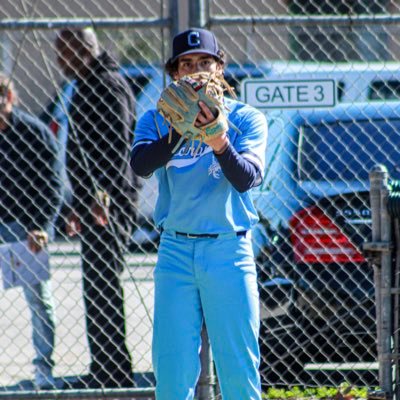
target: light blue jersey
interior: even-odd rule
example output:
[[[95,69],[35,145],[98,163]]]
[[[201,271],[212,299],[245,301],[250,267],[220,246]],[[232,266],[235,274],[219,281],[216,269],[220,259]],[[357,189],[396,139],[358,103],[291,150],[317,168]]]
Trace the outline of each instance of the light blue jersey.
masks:
[[[259,220],[253,204],[250,191],[239,193],[225,177],[211,147],[203,143],[200,149],[196,152],[199,142],[195,142],[193,146],[182,145],[166,165],[156,171],[159,187],[159,195],[156,206],[154,217],[156,225],[166,230],[199,234],[218,234],[249,230]],[[254,108],[235,100],[225,99],[225,103],[229,110],[228,117],[230,124],[228,135],[231,143],[238,153],[259,167],[260,172],[264,172],[265,151],[267,135],[267,123],[264,115]],[[138,121],[135,133],[134,147],[139,144],[148,143],[158,140],[162,136],[168,135],[168,124],[156,110],[150,110]]]

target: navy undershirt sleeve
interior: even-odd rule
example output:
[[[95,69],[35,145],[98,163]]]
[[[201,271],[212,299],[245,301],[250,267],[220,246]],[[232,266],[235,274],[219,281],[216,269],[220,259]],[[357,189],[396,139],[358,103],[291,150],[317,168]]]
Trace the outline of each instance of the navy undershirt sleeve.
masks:
[[[168,135],[154,142],[135,146],[131,153],[131,159],[130,164],[136,175],[143,177],[149,177],[155,170],[164,166],[172,157],[172,151],[180,139],[180,135],[173,129],[171,143],[168,143]],[[225,176],[237,191],[242,193],[256,186],[260,183],[260,172],[256,166],[245,158],[235,150],[233,146],[230,144],[222,154],[218,155],[214,153],[218,161]]]
[[[261,180],[261,175],[259,170],[256,166],[241,155],[236,150],[230,143],[222,154],[214,154],[218,161],[225,176],[238,192],[242,193],[260,184]]]
[[[172,151],[177,144],[181,137],[175,130],[172,130],[172,136],[171,143],[168,143],[168,134],[155,142],[136,145],[131,152],[131,157],[130,164],[136,175],[143,177],[148,177],[157,169],[162,167],[171,159],[173,155]]]

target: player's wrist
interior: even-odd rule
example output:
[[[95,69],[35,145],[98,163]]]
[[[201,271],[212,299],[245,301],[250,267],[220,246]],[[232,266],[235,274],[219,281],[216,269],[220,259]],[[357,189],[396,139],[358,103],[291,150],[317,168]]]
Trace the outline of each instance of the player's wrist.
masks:
[[[215,147],[213,149],[214,154],[218,155],[222,155],[226,150],[229,146],[230,142],[228,137],[226,136],[225,136],[221,146]]]

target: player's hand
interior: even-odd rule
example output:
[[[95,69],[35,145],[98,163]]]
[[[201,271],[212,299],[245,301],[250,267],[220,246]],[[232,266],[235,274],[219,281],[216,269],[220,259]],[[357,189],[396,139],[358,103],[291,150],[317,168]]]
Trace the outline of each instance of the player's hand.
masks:
[[[199,104],[200,112],[199,110],[195,124],[196,127],[200,127],[206,125],[210,123],[216,119],[216,117],[211,110],[204,102],[200,101]]]
[[[48,243],[48,235],[45,231],[39,230],[35,230],[28,232],[28,239],[27,237],[28,245],[29,249],[34,253],[37,253],[44,249],[45,247]]]
[[[93,201],[91,205],[91,211],[94,224],[100,226],[107,226],[109,222],[109,215],[110,199],[107,193],[103,191],[97,191],[96,197]]]
[[[195,124],[196,127],[200,127],[209,124],[216,119],[216,117],[211,110],[204,102],[200,101],[199,103],[200,111],[197,116]],[[222,135],[218,136],[213,139],[208,139],[207,143],[217,154],[224,151],[227,147],[229,145],[229,141],[228,137],[226,133]]]
[[[66,230],[67,235],[71,237],[75,236],[81,232],[81,224],[79,216],[73,211],[71,211],[67,217]]]

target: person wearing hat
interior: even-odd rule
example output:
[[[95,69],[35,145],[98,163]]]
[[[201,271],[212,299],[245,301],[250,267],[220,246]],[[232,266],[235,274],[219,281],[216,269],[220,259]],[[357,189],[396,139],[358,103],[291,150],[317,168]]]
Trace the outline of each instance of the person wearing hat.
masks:
[[[258,218],[250,196],[250,189],[262,183],[267,133],[267,124],[264,115],[253,107],[225,97],[229,129],[221,136],[201,145],[188,146],[184,144],[173,152],[181,137],[173,128],[171,141],[169,135],[170,127],[157,110],[150,110],[137,122],[131,154],[131,165],[136,175],[148,177],[155,173],[159,183],[159,195],[154,215],[155,221],[162,232],[154,275],[155,287],[153,346],[153,363],[156,381],[156,400],[193,400],[200,369],[201,329],[204,321],[207,328],[223,399],[233,400],[261,400],[259,368],[259,303],[256,270],[251,240],[251,230]],[[213,33],[205,29],[192,28],[174,36],[172,57],[166,62],[166,70],[174,81],[197,72],[224,73],[224,52],[220,49]],[[200,102],[196,126],[210,124],[216,118],[206,104]]]

